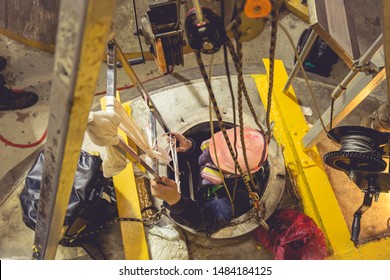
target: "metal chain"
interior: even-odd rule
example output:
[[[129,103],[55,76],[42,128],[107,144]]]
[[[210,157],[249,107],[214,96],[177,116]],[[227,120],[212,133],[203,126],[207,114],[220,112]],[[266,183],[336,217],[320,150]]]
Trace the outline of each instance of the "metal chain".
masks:
[[[247,216],[245,219],[239,220],[232,222],[225,226],[226,227],[232,227],[241,224],[245,223],[253,219],[257,219],[255,220],[268,231],[269,230],[269,226],[268,225],[263,218],[264,218],[264,216],[260,214],[260,211],[254,207],[249,211],[247,212]]]
[[[60,240],[61,244],[66,245],[71,245],[74,241],[87,237],[94,235],[98,233],[103,232],[109,228],[111,226],[119,222],[138,222],[142,223],[146,226],[149,227],[153,226],[161,219],[162,215],[166,215],[166,209],[163,205],[162,208],[153,215],[147,218],[140,218],[142,219],[134,218],[115,218],[111,220],[106,222],[105,224],[100,226],[95,230],[83,233],[81,233],[71,237],[65,237]]]
[[[267,103],[266,119],[267,133],[268,138],[267,141],[269,144],[272,136],[272,126],[270,120],[270,116],[272,100],[273,85],[274,79],[274,65],[276,45],[279,14],[279,0],[275,0],[272,6],[271,14],[272,18],[271,25],[271,36],[269,54],[269,58],[270,62],[269,67],[269,85]]]

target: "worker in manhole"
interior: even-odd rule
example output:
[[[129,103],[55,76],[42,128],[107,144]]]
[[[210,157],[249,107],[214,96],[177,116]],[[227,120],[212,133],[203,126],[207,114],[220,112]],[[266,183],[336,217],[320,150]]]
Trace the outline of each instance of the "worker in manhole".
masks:
[[[193,176],[187,172],[182,172],[180,183],[180,193],[174,180],[165,177],[161,177],[161,182],[152,181],[152,194],[157,198],[163,200],[165,205],[170,212],[171,217],[178,223],[201,233],[211,234],[227,226],[231,220],[244,214],[253,208],[253,201],[250,197],[249,180],[254,184],[255,191],[260,194],[268,177],[269,170],[267,161],[267,143],[264,135],[257,130],[245,127],[243,131],[247,165],[244,159],[244,150],[241,143],[239,130],[237,126],[226,131],[237,159],[238,164],[241,168],[246,180],[241,175],[237,170],[235,162],[229,150],[222,132],[215,133],[213,137],[201,142],[195,136],[193,140],[177,133],[173,133],[178,143],[177,150],[179,154],[179,164],[182,170],[185,162],[190,168]],[[191,176],[195,179],[190,181],[182,176]],[[192,195],[188,188],[193,188]],[[246,167],[249,167],[249,175]]]

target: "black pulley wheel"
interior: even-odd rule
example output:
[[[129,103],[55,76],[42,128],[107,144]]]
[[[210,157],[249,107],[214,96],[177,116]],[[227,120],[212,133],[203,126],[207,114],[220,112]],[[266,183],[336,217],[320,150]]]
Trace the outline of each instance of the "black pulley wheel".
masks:
[[[185,20],[185,29],[187,37],[189,44],[192,49],[200,51],[201,53],[210,54],[216,53],[222,46],[226,39],[226,31],[224,30],[223,21],[220,16],[210,9],[202,6],[203,19],[203,23],[198,23],[198,18],[197,20],[195,9],[191,9],[188,13]]]
[[[337,151],[331,152],[326,154],[323,159],[326,164],[331,167],[343,171],[362,171],[379,172],[385,170],[386,166],[386,162],[382,158],[377,155],[373,154],[367,154],[355,152],[350,152]]]

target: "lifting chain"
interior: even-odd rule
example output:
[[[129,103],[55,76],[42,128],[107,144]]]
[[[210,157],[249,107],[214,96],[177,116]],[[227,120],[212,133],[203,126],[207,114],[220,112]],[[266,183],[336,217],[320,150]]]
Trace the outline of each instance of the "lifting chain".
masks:
[[[71,237],[65,237],[60,240],[60,243],[64,245],[64,246],[71,245],[76,241],[80,239],[88,237],[105,231],[111,226],[119,222],[139,222],[144,224],[145,226],[150,227],[154,226],[157,222],[161,219],[162,215],[166,215],[166,208],[162,205],[161,209],[151,216],[147,218],[137,219],[139,218],[115,218],[111,220],[100,226],[95,230],[83,233],[82,232],[75,235]]]
[[[239,225],[249,221],[253,219],[255,219],[257,223],[263,227],[264,229],[268,231],[269,229],[269,227],[267,223],[265,222],[264,217],[265,212],[264,205],[265,204],[259,204],[257,208],[255,207],[254,207],[248,212],[247,213],[245,218],[241,220],[237,220],[230,223],[226,226],[224,227],[230,227]]]

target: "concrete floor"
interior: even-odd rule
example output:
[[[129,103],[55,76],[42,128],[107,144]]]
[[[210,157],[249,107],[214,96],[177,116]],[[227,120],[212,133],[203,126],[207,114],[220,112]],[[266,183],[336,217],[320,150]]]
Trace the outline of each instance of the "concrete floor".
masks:
[[[31,143],[40,138],[47,126],[49,109],[48,102],[50,96],[51,76],[53,64],[53,55],[34,49],[0,35],[0,54],[8,59],[8,65],[2,73],[11,87],[32,90],[39,94],[39,102],[30,108],[23,110],[0,112],[0,132],[2,136],[13,142],[20,143]],[[0,187],[0,258],[23,259],[30,259],[34,233],[22,223],[21,212],[18,196],[23,186],[23,174],[37,150],[41,147],[25,149],[16,149],[0,143],[0,179],[8,185]],[[358,34],[359,46],[362,54],[372,43],[381,31],[380,21],[381,16],[380,1],[376,0],[377,6],[370,1],[361,0],[357,1],[348,0],[349,10],[353,14]],[[351,225],[353,212],[360,206],[363,196],[359,189],[352,185],[343,173],[326,168],[348,225]],[[382,195],[379,203],[373,203],[373,207],[366,213],[362,222],[362,236],[368,238],[381,233],[386,229],[384,225],[390,215],[390,195]],[[322,113],[330,104],[329,93],[333,90],[334,86],[344,78],[349,69],[340,61],[333,68],[331,76],[326,79],[314,75],[310,75]],[[270,28],[268,24],[263,33],[256,39],[244,44],[244,64],[261,65],[261,58],[268,56]],[[358,125],[360,121],[359,116],[373,112],[378,105],[386,101],[386,85],[384,83],[374,92],[346,118],[343,124],[353,124]],[[283,60],[286,68],[290,69],[293,65],[293,51],[283,33],[279,30],[276,57]],[[290,31],[295,43],[299,36],[308,25],[289,12],[283,11],[281,21]],[[149,60],[143,65],[133,66],[141,80],[145,81],[160,75],[154,62]],[[293,84],[301,104],[314,109],[303,80],[298,77]],[[69,259],[78,256],[86,256],[82,249],[66,248],[59,246],[56,259]],[[118,1],[118,16],[115,21],[117,25],[132,26],[131,17],[119,16],[124,9],[128,12],[128,1]],[[175,68],[175,72],[179,73],[194,68],[197,72],[195,59],[193,54],[187,54],[185,58],[185,66]],[[105,90],[105,66],[103,63],[96,93]],[[319,145],[320,150],[324,152],[337,149],[330,141],[325,139]],[[118,86],[128,85],[130,82],[122,70],[118,72]],[[82,148],[86,150],[100,150],[99,146],[95,148],[86,137]],[[215,57],[214,63],[220,65],[223,61],[221,51]],[[135,96],[133,91],[123,91],[123,95],[129,100]],[[312,116],[307,116],[307,122],[313,124],[317,118],[314,111]],[[98,108],[100,96],[96,96],[92,108]],[[130,43],[125,51],[138,51]],[[215,258],[226,258],[227,254],[215,254]],[[210,57],[206,57],[204,63],[209,64]],[[117,34],[122,38],[130,35]],[[146,83],[146,87],[152,84]]]

